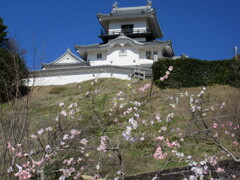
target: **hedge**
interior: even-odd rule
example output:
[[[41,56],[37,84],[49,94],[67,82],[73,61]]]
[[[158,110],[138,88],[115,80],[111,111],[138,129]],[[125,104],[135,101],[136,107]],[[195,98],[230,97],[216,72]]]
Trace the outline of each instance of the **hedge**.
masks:
[[[217,84],[225,85],[229,85],[239,87],[240,81],[239,83],[239,78],[240,62],[237,60],[225,60],[207,61],[189,58],[181,58],[179,59],[161,59],[154,63],[152,67],[153,71],[153,79],[157,85],[161,88],[173,88],[190,87],[205,86]],[[169,66],[173,66],[173,70],[169,76],[167,80],[159,81],[160,77],[164,76]]]

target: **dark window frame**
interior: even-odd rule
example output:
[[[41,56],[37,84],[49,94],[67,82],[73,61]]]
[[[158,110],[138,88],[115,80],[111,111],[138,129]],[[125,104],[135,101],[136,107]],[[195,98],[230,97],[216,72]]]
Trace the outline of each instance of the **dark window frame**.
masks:
[[[97,59],[102,59],[102,53],[97,53]]]

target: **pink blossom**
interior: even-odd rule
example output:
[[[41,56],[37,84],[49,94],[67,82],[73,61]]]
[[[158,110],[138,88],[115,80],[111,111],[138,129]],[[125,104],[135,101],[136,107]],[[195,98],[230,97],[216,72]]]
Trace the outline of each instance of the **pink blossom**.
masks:
[[[50,152],[51,148],[50,145],[46,145],[45,150],[46,148],[46,152]]]
[[[77,162],[79,163],[79,162],[83,161],[83,158],[78,158]]]
[[[231,134],[227,131],[223,132],[227,135]]]
[[[61,169],[58,171],[62,171],[65,178],[66,177],[67,178],[71,176],[71,171],[68,169]]]
[[[64,106],[64,102],[62,102],[58,104],[60,105],[58,106],[63,107]]]
[[[159,136],[155,138],[156,140],[163,141],[165,138],[163,136]]]
[[[106,152],[107,151],[107,147],[106,143],[108,138],[107,136],[101,136],[101,141],[99,142],[101,142],[100,146],[96,149],[101,152]]]
[[[38,129],[38,135],[41,135],[44,131],[44,129],[40,129],[39,131]]]
[[[218,133],[216,133],[212,136],[215,138],[217,138],[219,136]]]
[[[224,128],[226,126],[223,124],[221,124],[221,128]]]
[[[72,109],[71,111],[70,109],[69,115],[74,115],[75,113],[76,112]]]
[[[231,126],[233,125],[232,122],[228,122],[228,125]]]
[[[97,94],[101,91],[98,90],[95,90],[94,93]]]
[[[64,160],[64,162],[63,163],[68,165],[69,166],[73,164],[75,164],[74,159],[75,158],[72,158]]]
[[[226,171],[222,168],[218,167],[219,168],[215,171],[219,173],[224,173]]]
[[[63,116],[67,116],[67,112],[64,110],[63,110],[59,113]]]
[[[32,134],[29,136],[33,139],[37,139],[37,136],[33,134]]]
[[[53,130],[53,128],[52,127],[48,127],[44,129],[46,130],[44,131],[49,132]]]
[[[158,121],[156,122],[161,122],[161,117],[159,113],[158,113],[156,114],[155,115],[155,119]]]
[[[37,161],[32,160],[32,164],[34,165],[41,166],[43,164],[43,160]]]
[[[17,157],[22,157],[23,156],[21,152],[18,152],[14,155]]]
[[[216,123],[214,123],[213,126],[213,128],[216,128],[214,129],[218,128],[218,124]]]
[[[24,153],[23,156],[26,157],[30,155],[28,153]]]
[[[171,143],[168,142],[167,145],[169,148],[180,147],[180,144],[176,141],[175,141]]]
[[[151,87],[151,84],[149,83],[147,84],[146,85],[145,83],[144,88],[147,89]]]
[[[144,92],[145,90],[145,88],[144,87],[140,87],[138,90],[140,91],[138,92]]]
[[[151,179],[154,180],[158,180],[158,178],[159,177],[155,176]]]
[[[239,144],[237,143],[239,142],[235,141],[232,143],[237,146]]]
[[[16,144],[15,146],[18,148],[19,148],[23,145],[21,144]]]
[[[19,180],[27,180],[31,178],[33,176],[30,174],[31,173],[25,170],[23,170],[19,172],[14,175],[19,177]]]
[[[85,139],[81,139],[80,142],[81,144],[86,145],[87,145],[88,140],[84,138]]]
[[[160,77],[160,81],[164,81],[165,80],[164,77]]]
[[[236,179],[236,175],[231,175],[233,179]]]
[[[76,135],[80,135],[81,133],[81,132],[75,129],[72,129],[70,132],[70,134],[76,136]]]
[[[166,122],[171,122],[172,118],[174,117],[174,113],[170,113],[172,114],[168,114],[166,120]]]
[[[30,167],[30,162],[28,160],[26,163],[22,165],[25,169],[26,168]]]
[[[166,157],[166,153],[163,153],[161,147],[159,146],[156,150],[153,156],[155,159],[160,160],[164,159]]]
[[[78,171],[77,174],[72,178],[75,180],[76,180],[80,179],[81,175],[81,172]]]
[[[59,122],[60,119],[59,116],[60,115],[56,116],[55,121],[58,122]]]
[[[10,152],[14,153],[15,152],[15,148],[12,146],[10,142],[7,142],[7,147]]]
[[[211,158],[210,156],[208,160],[211,165],[214,166],[217,164],[217,157],[215,156],[211,156]]]
[[[161,128],[161,130],[166,131],[167,130],[167,126],[166,128],[165,126]]]
[[[167,69],[170,71],[174,70],[173,69],[173,66],[171,66]]]
[[[69,139],[69,135],[67,134],[66,133],[63,137],[63,140],[68,140]]]

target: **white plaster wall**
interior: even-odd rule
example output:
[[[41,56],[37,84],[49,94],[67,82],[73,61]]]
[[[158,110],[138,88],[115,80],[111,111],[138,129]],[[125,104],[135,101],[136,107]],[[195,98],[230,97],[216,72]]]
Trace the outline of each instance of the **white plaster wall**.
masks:
[[[97,51],[95,52],[89,52],[88,55],[88,60],[90,61],[90,65],[92,66],[107,65],[110,63],[107,61],[107,53],[106,51],[100,52],[101,51]],[[98,53],[102,53],[102,57],[101,59],[97,59],[97,55]]]
[[[105,72],[107,73],[98,73],[93,75],[92,73],[87,74],[71,75],[52,76],[46,77],[41,77],[33,79],[34,78],[30,78],[28,83],[26,84],[29,86],[42,86],[57,85],[61,85],[73,83],[78,83],[89,80],[94,79],[97,77],[100,78],[116,78],[124,80],[130,80],[130,76],[129,78],[128,74],[120,73],[111,73]]]
[[[55,63],[59,64],[72,63],[74,63],[78,62],[76,59],[69,55],[66,55],[60,59]]]
[[[108,65],[115,65],[119,66],[126,65],[132,65],[149,64],[153,63],[153,60],[149,59],[146,58],[146,51],[157,51],[158,53],[158,58],[162,58],[162,49],[161,47],[157,48],[150,48],[152,47],[138,49],[134,48],[131,44],[124,40],[119,40],[110,50],[102,52],[98,51],[99,52],[89,52],[88,56],[88,60],[90,60],[90,64],[91,66]],[[128,56],[119,56],[120,49],[121,50],[125,50],[127,55]],[[97,53],[102,53],[102,59],[97,59]]]
[[[158,52],[158,58],[161,58],[162,56],[162,48],[147,48],[145,49],[141,49],[139,53],[140,63],[141,64],[146,64],[153,63],[153,60],[147,59],[146,56],[146,51],[153,51],[151,52],[156,51]]]
[[[111,48],[108,52],[107,61],[112,65],[120,65],[118,66],[125,65],[139,65],[139,51],[133,47],[129,46],[125,46],[123,47],[115,47]],[[126,51],[126,56],[120,56],[120,51]]]
[[[121,25],[129,24],[133,24],[134,26],[134,31],[139,30],[141,33],[141,31],[144,32],[147,28],[147,24],[146,20],[130,20],[126,21],[116,21],[110,22],[109,27],[109,34],[111,34],[114,32],[112,31],[117,32],[121,32]]]

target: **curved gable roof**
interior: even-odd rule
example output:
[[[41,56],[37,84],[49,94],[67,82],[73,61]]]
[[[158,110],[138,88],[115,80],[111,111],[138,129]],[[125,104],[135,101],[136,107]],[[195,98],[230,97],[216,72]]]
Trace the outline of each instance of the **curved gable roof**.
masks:
[[[70,48],[68,48],[66,52],[58,58],[52,62],[50,63],[46,63],[50,65],[51,63],[51,65],[54,64],[59,64],[59,63],[64,64],[69,64],[69,62],[68,62],[64,59],[68,57],[67,56],[73,57],[72,58],[70,63],[80,63],[85,62],[80,58],[76,56],[76,55],[71,52]],[[61,61],[62,61],[64,60],[67,62],[63,62],[61,63]]]
[[[133,39],[126,36],[122,33],[121,35],[116,38],[111,40],[107,43],[100,46],[100,48],[103,47],[101,48],[106,47],[110,47],[110,48],[116,44],[118,44],[118,41],[121,40],[126,40],[130,42],[130,44],[135,45],[144,45],[144,43],[139,42]]]

